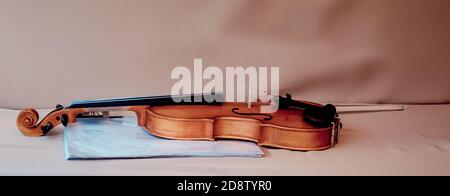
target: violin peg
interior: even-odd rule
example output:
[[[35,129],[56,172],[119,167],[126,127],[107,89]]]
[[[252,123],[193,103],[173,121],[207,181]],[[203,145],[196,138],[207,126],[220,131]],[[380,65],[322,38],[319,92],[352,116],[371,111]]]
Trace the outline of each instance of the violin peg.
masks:
[[[69,119],[68,120],[68,115],[66,114],[62,114],[61,117],[61,121],[62,125],[66,127],[68,123]]]
[[[53,128],[53,124],[50,122],[48,122],[48,123],[42,126],[41,129],[42,130],[44,135],[46,134]]]

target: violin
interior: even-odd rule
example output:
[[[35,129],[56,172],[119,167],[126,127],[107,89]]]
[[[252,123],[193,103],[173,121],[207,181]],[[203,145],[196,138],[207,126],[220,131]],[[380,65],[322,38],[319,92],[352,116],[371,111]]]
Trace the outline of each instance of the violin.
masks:
[[[205,101],[212,100],[210,96],[218,95],[181,95],[196,100],[201,98],[202,102],[175,102],[172,96],[135,97],[84,101],[76,101],[66,107],[59,105],[39,122],[39,113],[33,109],[26,109],[21,111],[17,119],[17,128],[26,136],[38,137],[44,136],[57,126],[61,124],[66,127],[69,123],[76,123],[77,118],[108,116],[108,111],[132,111],[137,115],[137,125],[145,128],[150,133],[161,138],[181,140],[201,140],[234,139],[254,142],[261,146],[303,151],[322,150],[333,147],[339,141],[339,130],[343,127],[335,108],[332,104],[325,105],[304,101],[293,100],[289,93],[286,97],[278,96],[276,102],[279,108],[276,112],[268,114],[261,113],[261,106],[265,104],[259,101],[253,103]]]

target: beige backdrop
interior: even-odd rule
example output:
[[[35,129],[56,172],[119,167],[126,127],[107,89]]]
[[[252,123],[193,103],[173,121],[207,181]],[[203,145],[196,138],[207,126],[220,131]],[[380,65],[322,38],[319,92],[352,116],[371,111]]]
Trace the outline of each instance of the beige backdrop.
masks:
[[[285,92],[291,92],[297,98],[315,101],[348,102],[366,102],[441,103],[450,101],[450,57],[450,0],[292,0],[252,0],[163,0],[159,1],[135,0],[0,0],[0,107],[19,108],[32,106],[51,107],[57,103],[67,103],[74,99],[86,99],[106,97],[132,96],[168,93],[174,81],[170,80],[170,73],[173,67],[180,65],[193,67],[193,58],[202,57],[205,64],[224,67],[233,65],[250,66],[279,66],[281,70],[281,89]]]

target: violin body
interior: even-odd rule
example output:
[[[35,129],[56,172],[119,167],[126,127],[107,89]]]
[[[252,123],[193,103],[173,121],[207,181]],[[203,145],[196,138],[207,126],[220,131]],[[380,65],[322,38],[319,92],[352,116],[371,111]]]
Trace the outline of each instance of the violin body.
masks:
[[[188,104],[184,105],[174,104],[158,104],[103,107],[95,107],[58,108],[46,116],[41,122],[37,123],[39,119],[38,113],[32,109],[22,110],[17,119],[17,126],[22,133],[27,136],[43,136],[54,127],[60,124],[76,123],[76,119],[82,114],[103,111],[125,110],[132,111],[137,114],[138,125],[144,127],[152,134],[162,138],[182,140],[201,140],[232,139],[251,141],[263,146],[303,151],[328,149],[338,142],[340,123],[339,118],[334,118],[328,123],[317,124],[305,117],[306,109],[286,107],[278,109],[274,114],[260,114],[260,108],[263,103],[257,102],[251,105],[244,103],[227,102],[219,104]],[[308,102],[301,102],[309,107],[324,108],[320,105]]]

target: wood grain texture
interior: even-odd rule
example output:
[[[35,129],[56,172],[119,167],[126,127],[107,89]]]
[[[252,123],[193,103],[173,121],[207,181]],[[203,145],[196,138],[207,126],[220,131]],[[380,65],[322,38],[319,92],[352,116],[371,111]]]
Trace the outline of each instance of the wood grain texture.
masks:
[[[231,112],[232,108],[239,107],[241,112],[250,113],[259,113],[259,107],[248,108],[246,103],[226,103],[219,106],[207,106],[203,105],[185,106],[159,106],[147,108],[147,120],[145,126],[149,132],[157,136],[170,139],[197,140],[235,139],[255,142],[262,146],[266,146],[286,149],[307,151],[310,150],[322,150],[332,147],[331,139],[333,128],[331,125],[327,127],[316,127],[303,119],[301,110],[280,110],[273,114],[273,120],[264,120],[264,116],[245,116],[236,114]]]

